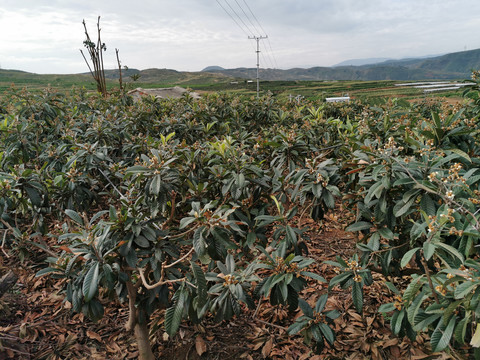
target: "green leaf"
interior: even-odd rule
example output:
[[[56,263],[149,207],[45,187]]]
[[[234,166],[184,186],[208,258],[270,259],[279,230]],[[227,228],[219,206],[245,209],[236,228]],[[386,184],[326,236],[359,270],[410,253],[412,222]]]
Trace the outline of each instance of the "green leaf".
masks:
[[[151,194],[156,195],[158,195],[160,192],[162,182],[161,177],[160,175],[155,175],[157,176],[154,176],[150,184],[150,188],[149,189]]]
[[[313,311],[309,304],[304,300],[300,298],[299,301],[299,306],[305,316],[309,317],[311,320],[313,317]]]
[[[186,293],[184,288],[182,287],[175,293],[174,298],[174,302],[172,306],[166,310],[165,317],[165,330],[171,338],[177,331],[180,325],[183,315],[186,297]]]
[[[319,275],[318,274],[307,271],[301,271],[300,273],[301,275],[309,277],[320,282],[325,283],[327,282],[326,279]]]
[[[363,309],[363,291],[362,287],[361,282],[358,282],[354,281],[352,288],[352,297],[353,303],[357,311],[357,312],[362,313]]]
[[[301,331],[308,323],[309,321],[309,319],[305,319],[301,320],[302,318],[302,317],[298,319],[297,320],[297,321],[290,326],[289,327],[287,331],[289,335],[294,335]]]
[[[470,156],[466,153],[459,149],[449,149],[444,151],[446,152],[444,153],[449,154],[447,153],[452,152],[458,155],[463,158],[469,162],[471,162],[471,160]]]
[[[93,297],[97,291],[98,287],[99,279],[99,263],[96,261],[95,265],[91,266],[84,278],[83,282],[82,291],[84,298],[84,302],[89,302]]]
[[[333,288],[334,286],[338,284],[346,281],[354,276],[352,271],[348,271],[337,275],[331,279],[329,285],[329,289]]]
[[[471,311],[466,311],[465,316],[457,325],[454,332],[454,336],[455,340],[461,344],[465,344],[465,339],[466,333],[470,323]]]
[[[364,230],[369,230],[372,226],[372,224],[368,222],[362,221],[358,222],[357,222],[349,226],[345,229],[345,231],[354,232]]]
[[[473,292],[475,288],[476,288],[478,284],[470,281],[466,281],[456,286],[454,293],[455,300],[456,299],[462,299],[467,295]]]
[[[430,195],[426,194],[424,194],[421,199],[420,204],[421,209],[428,215],[432,215],[432,216],[436,214],[436,208],[435,204]]]
[[[327,324],[323,323],[319,323],[318,325],[321,332],[323,336],[330,345],[333,345],[335,341],[335,334],[333,331]]]
[[[403,294],[403,299],[408,302],[412,300],[413,298],[417,293],[419,289],[423,286],[425,279],[424,280],[424,275],[421,275],[416,278],[410,282]]]
[[[379,307],[378,312],[383,313],[387,313],[395,310],[396,308],[394,304],[395,303],[386,303],[388,304],[383,304]]]
[[[445,328],[443,324],[443,321],[439,321],[438,324],[431,337],[431,344],[433,352],[439,352],[445,349],[448,345],[452,336],[456,321],[456,317],[453,316]]]
[[[377,231],[382,237],[388,240],[393,240],[394,236],[394,234],[389,228],[385,227],[381,228],[380,227]]]
[[[326,294],[322,294],[324,295],[321,295],[316,304],[315,308],[315,312],[318,313],[322,312],[326,304],[328,299],[328,295]]]
[[[425,241],[423,245],[423,250],[424,256],[427,261],[432,257],[435,252],[436,246],[436,244],[429,241]]]
[[[186,218],[182,218],[180,221],[179,229],[183,229],[184,228],[195,221],[196,221],[196,218],[194,217],[184,217]]]
[[[65,211],[66,215],[72,219],[74,221],[80,225],[84,225],[82,217],[75,211],[70,209],[66,209]]]
[[[391,319],[391,328],[393,333],[397,335],[399,334],[402,328],[403,318],[404,318],[406,313],[404,309],[401,309],[403,310],[394,313]]]
[[[196,263],[192,262],[189,263],[191,263],[192,271],[195,277],[197,287],[198,299],[199,303],[198,306],[201,307],[206,303],[207,299],[207,284],[204,272],[202,270]]]
[[[128,173],[134,174],[146,172],[150,171],[151,170],[147,167],[141,166],[131,166],[133,167],[129,167],[126,171]]]
[[[428,296],[430,296],[423,291],[417,295],[408,307],[407,310],[407,317],[408,319],[410,324],[414,324],[414,320],[423,302]]]
[[[48,267],[38,271],[35,275],[36,277],[40,277],[40,276],[54,272],[59,272],[59,269],[54,268],[50,267]]]
[[[33,206],[40,207],[42,204],[42,196],[41,194],[36,188],[27,186],[26,185],[25,189],[31,201]]]
[[[441,318],[441,314],[430,314],[423,312],[419,312],[415,317],[414,321],[414,325],[413,329],[416,331],[423,331],[432,323]]]
[[[203,237],[204,226],[198,229],[194,232],[193,239],[193,244],[195,251],[198,256],[203,256],[206,252],[206,244],[205,240]]]
[[[293,228],[288,225],[286,227],[286,240],[288,244],[292,245],[296,245],[297,243],[297,237],[295,232]]]
[[[417,197],[412,197],[409,201],[402,205],[402,202],[397,203],[394,208],[394,215],[397,217],[399,217],[407,213],[414,202],[416,198]]]
[[[413,255],[421,248],[417,247],[413,249],[412,249],[405,253],[403,257],[402,258],[400,265],[402,268],[406,266],[410,261],[413,256]]]
[[[141,236],[136,236],[134,239],[135,244],[139,246],[140,247],[144,248],[148,248],[150,244],[149,243],[149,242],[144,236],[140,235]]]
[[[435,244],[436,246],[441,247],[446,251],[459,259],[462,263],[464,262],[464,258],[460,252],[458,250],[451,246],[447,244],[439,242],[436,242]]]

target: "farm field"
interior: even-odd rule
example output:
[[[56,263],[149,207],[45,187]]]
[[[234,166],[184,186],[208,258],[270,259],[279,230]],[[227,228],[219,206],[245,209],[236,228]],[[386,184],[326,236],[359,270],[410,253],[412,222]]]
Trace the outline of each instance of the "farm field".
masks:
[[[479,131],[480,95],[477,82],[462,96],[462,91],[425,96],[420,89],[394,87],[395,82],[262,82],[262,88],[269,92],[257,99],[252,89],[238,89],[232,84],[188,84],[193,90],[203,90],[203,98],[158,99],[146,97],[137,102],[117,89],[105,98],[85,87],[71,88],[63,77],[56,86],[45,90],[39,86],[7,88],[0,98],[0,359],[156,359],[389,359],[393,358],[480,359],[480,328],[475,321],[480,315],[480,272],[479,253],[480,221],[480,145]],[[348,93],[353,99],[348,103],[325,103],[323,98]],[[303,95],[293,102],[289,94]]]
[[[285,99],[300,96],[313,100],[318,100],[347,94],[353,98],[360,99],[366,99],[392,97],[404,98],[408,100],[421,99],[447,98],[462,101],[462,89],[430,94],[424,94],[423,89],[417,89],[413,87],[399,87],[395,84],[406,83],[402,81],[262,81],[260,86],[262,94],[269,92],[278,97]],[[129,76],[130,70],[125,75],[125,81],[127,89],[142,88],[157,88],[179,86],[203,93],[222,92],[230,92],[241,95],[250,96],[256,95],[256,81],[248,82],[243,79],[236,79],[208,73],[182,73],[171,70],[153,69],[149,71],[143,71],[141,77],[135,81]],[[0,91],[5,91],[12,87],[12,84],[18,88],[25,88],[32,92],[40,91],[49,86],[52,90],[69,91],[72,87],[83,88],[93,92],[97,87],[89,74],[67,75],[40,75],[17,71],[0,69]],[[111,90],[118,86],[118,74],[110,70],[107,74],[107,85]]]

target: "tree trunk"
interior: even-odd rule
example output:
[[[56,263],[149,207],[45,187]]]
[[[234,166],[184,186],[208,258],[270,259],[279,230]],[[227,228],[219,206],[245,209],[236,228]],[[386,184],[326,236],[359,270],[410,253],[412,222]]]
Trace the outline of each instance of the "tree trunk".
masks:
[[[0,298],[15,284],[18,278],[16,274],[12,271],[10,271],[0,279]]]
[[[155,360],[155,358],[151,348],[151,345],[149,339],[149,331],[147,325],[146,320],[143,315],[141,319],[138,318],[140,314],[137,314],[137,323],[135,324],[134,331],[135,336],[139,353],[139,360]]]
[[[126,284],[129,300],[129,317],[125,328],[129,331],[134,331],[134,333],[139,353],[138,360],[155,360],[149,339],[149,331],[147,325],[147,320],[143,311],[140,310],[135,307],[136,298],[137,294],[137,290],[131,281],[127,281]],[[131,279],[131,273],[127,273]]]

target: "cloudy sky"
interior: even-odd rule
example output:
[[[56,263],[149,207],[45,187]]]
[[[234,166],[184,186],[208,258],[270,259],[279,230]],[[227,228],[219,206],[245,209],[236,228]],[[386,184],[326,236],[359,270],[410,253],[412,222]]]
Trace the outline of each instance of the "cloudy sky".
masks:
[[[127,0],[0,0],[0,68],[15,69],[39,73],[76,73],[88,71],[79,50],[85,37],[82,22],[84,18],[92,38],[96,38],[96,16],[101,16],[102,40],[106,43],[105,68],[112,68],[116,65],[115,48],[119,48],[122,65],[140,69],[153,68],[167,68],[185,71],[198,71],[207,66],[216,65],[227,68],[256,66],[255,41],[249,40],[248,36],[268,35],[268,40],[261,40],[261,67],[276,67],[284,69],[295,67],[330,66],[349,59],[368,58],[399,58],[440,54],[480,48],[480,0]]]

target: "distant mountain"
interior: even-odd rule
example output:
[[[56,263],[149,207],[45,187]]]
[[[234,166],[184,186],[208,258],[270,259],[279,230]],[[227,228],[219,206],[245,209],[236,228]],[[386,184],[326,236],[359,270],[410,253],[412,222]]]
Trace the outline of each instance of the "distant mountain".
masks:
[[[431,79],[440,80],[469,78],[471,74],[471,69],[480,69],[480,49],[465,51],[427,58],[417,58],[397,60],[389,60],[375,64],[370,64],[359,66],[313,67],[308,69],[296,68],[287,70],[271,69],[261,69],[259,77],[263,80],[382,80],[427,80]],[[232,77],[252,79],[256,77],[256,68],[238,68],[236,69],[213,70],[212,73],[220,73]]]
[[[376,64],[390,60],[392,59],[388,58],[367,58],[365,59],[352,59],[344,61],[343,61],[331,67],[350,66],[359,66]]]
[[[222,67],[218,66],[209,66],[207,67],[200,71],[205,72],[220,70],[226,70]]]

